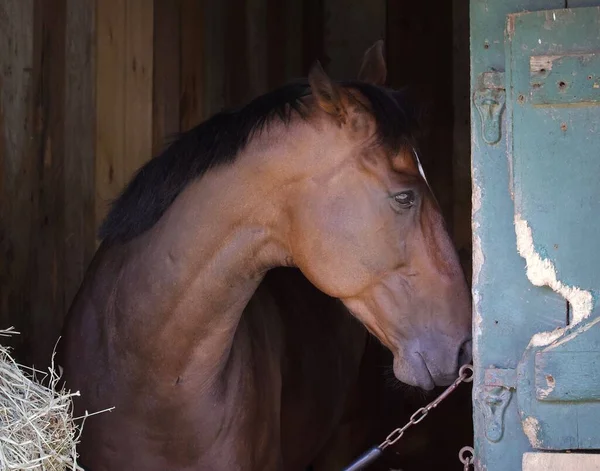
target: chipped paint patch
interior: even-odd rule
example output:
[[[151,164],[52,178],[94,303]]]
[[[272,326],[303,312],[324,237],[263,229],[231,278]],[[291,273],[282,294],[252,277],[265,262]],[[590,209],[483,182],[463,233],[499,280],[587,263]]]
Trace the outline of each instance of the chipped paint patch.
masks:
[[[530,56],[530,69],[531,73],[545,73],[551,71],[556,60],[561,58],[563,56],[557,55],[546,55],[542,56]]]
[[[480,273],[485,260],[481,244],[481,240],[479,236],[474,231],[473,240],[473,252],[472,259],[473,269],[473,273],[472,277],[474,286],[478,284]]]
[[[482,332],[482,327],[483,319],[480,312],[480,302],[481,298],[480,294],[478,290],[473,290],[473,320],[473,327],[472,329],[473,333],[473,337],[477,339],[481,336]],[[475,342],[473,348],[477,348],[478,342]]]
[[[512,39],[514,32],[515,26],[514,28],[515,16],[514,14],[509,14],[511,15],[508,15],[505,29],[506,37]]]
[[[540,448],[542,443],[538,436],[540,429],[539,421],[534,417],[530,416],[523,419],[522,425],[524,432],[528,438],[531,445],[535,448]]]
[[[482,201],[482,194],[481,187],[473,180],[472,191],[472,231],[473,237],[472,241],[473,245],[473,253],[472,257],[473,269],[473,273],[472,278],[473,282],[473,286],[477,286],[481,269],[485,260],[482,248],[481,240],[478,234],[479,224],[476,220],[475,215],[481,209]]]
[[[479,282],[479,278],[485,259],[483,252],[481,239],[478,234],[480,226],[475,217],[476,213],[481,209],[482,201],[482,193],[481,188],[476,182],[474,177],[472,185],[472,242],[473,246],[472,261],[472,277],[473,317],[473,334],[474,338],[480,337],[482,333],[482,317],[480,311],[480,306],[481,296],[478,288]]]
[[[546,350],[546,351],[550,351],[559,346],[570,341],[577,336],[578,336],[585,332],[596,325],[596,324],[600,323],[600,317],[590,322],[584,324],[579,328],[575,331],[565,336],[560,340]]]
[[[600,462],[597,454],[572,453],[556,452],[554,453],[545,451],[543,452],[528,452],[523,455],[522,466],[522,471],[562,471],[567,470],[590,471],[600,471]]]
[[[534,335],[533,336],[530,341],[529,346],[534,347],[541,347],[549,345],[562,336],[565,332],[565,328],[558,328],[554,330],[549,332],[541,332]]]
[[[567,286],[558,280],[556,270],[554,264],[549,260],[541,257],[535,250],[532,231],[526,220],[522,219],[520,214],[515,214],[515,227],[517,239],[517,248],[520,254],[526,261],[526,270],[527,276],[532,284],[536,286],[547,286],[557,293],[564,297],[571,305],[573,309],[572,314],[572,325],[580,322],[589,316],[593,308],[593,298],[591,293],[576,287]]]
[[[481,187],[475,182],[473,182],[472,189],[472,215],[475,215],[481,208],[482,194]]]
[[[544,379],[545,379],[547,387],[546,388],[538,387],[536,393],[539,397],[541,399],[547,398],[552,392],[555,388],[556,384],[554,377],[550,375],[546,375]]]

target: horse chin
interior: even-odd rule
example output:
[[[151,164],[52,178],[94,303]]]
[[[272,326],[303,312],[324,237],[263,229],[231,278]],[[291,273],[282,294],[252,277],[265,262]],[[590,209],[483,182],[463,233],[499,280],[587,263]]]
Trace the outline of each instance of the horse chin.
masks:
[[[394,374],[398,380],[408,385],[417,387],[426,391],[430,391],[434,389],[436,384],[427,366],[425,361],[419,354],[407,358],[398,355],[394,355],[394,362],[393,366]]]

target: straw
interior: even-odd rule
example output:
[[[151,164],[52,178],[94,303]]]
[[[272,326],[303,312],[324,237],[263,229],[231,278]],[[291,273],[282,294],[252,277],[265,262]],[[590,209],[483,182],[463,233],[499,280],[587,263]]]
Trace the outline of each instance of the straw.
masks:
[[[4,471],[22,470],[51,471],[84,471],[77,463],[78,456],[76,451],[84,421],[90,414],[85,414],[78,427],[73,416],[73,396],[80,396],[78,391],[73,393],[57,387],[61,376],[55,369],[53,353],[50,367],[47,373],[20,365],[13,358],[8,347],[0,345],[0,469]],[[20,333],[11,328],[0,331],[0,336],[8,336]]]

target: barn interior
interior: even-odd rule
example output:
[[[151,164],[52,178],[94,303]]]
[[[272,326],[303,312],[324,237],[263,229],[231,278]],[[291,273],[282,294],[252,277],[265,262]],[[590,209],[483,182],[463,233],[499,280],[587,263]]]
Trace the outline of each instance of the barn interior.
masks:
[[[138,167],[162,149],[168,138],[191,127],[224,108],[236,106],[291,79],[304,76],[316,59],[334,79],[354,79],[364,52],[376,39],[384,38],[389,86],[415,90],[427,111],[427,133],[421,144],[421,160],[462,260],[468,281],[471,277],[471,199],[469,115],[469,6],[466,0],[430,3],[399,0],[100,0],[3,0],[0,4],[0,218],[0,328],[14,326],[21,334],[12,338],[17,358],[23,363],[43,368],[50,360],[65,315],[97,247],[96,231],[110,204]],[[379,469],[463,469],[457,455],[461,446],[472,445],[471,386],[464,385],[409,432],[385,455]],[[431,401],[442,389],[427,395],[395,383],[390,376],[391,355],[375,342],[371,342],[371,367],[362,377],[367,392],[360,405],[378,419],[369,427],[370,445],[380,442],[393,428],[405,424],[415,410]],[[357,444],[357,455],[364,450]]]

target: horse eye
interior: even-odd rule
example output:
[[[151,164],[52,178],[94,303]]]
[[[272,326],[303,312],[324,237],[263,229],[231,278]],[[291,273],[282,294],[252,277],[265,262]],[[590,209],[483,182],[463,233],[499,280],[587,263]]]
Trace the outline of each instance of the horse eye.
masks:
[[[395,202],[402,208],[410,208],[414,204],[415,200],[415,195],[413,191],[405,191],[398,193],[393,196]]]

